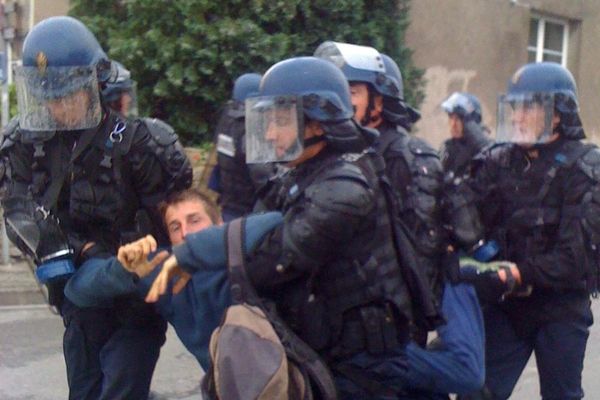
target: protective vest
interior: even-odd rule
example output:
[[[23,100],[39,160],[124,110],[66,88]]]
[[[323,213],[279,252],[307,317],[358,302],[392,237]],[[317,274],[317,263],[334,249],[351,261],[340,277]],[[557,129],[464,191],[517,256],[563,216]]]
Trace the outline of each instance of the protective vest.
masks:
[[[141,234],[151,233],[164,242],[166,238],[160,217],[154,208],[169,192],[186,188],[191,184],[191,167],[173,130],[163,122],[151,119],[137,120],[124,120],[115,113],[109,112],[99,127],[78,133],[32,132],[17,129],[3,144],[1,152],[12,151],[16,143],[20,143],[18,151],[23,152],[21,160],[14,162],[15,174],[22,177],[31,176],[31,183],[25,187],[14,181],[8,195],[29,192],[36,201],[59,216],[65,232],[75,232],[86,240],[104,244],[108,250],[115,250],[120,243],[128,241]],[[160,172],[155,176],[147,176],[143,182],[139,181],[146,167]],[[153,187],[153,193],[148,193],[148,187]],[[143,209],[148,209],[147,213],[138,213]]]
[[[293,329],[313,348],[334,358],[367,350],[373,354],[382,354],[407,340],[411,309],[410,295],[399,268],[390,230],[390,222],[384,199],[378,187],[377,180],[373,181],[374,172],[370,171],[370,179],[362,169],[370,168],[368,162],[356,163],[362,155],[347,153],[342,156],[333,155],[321,163],[308,174],[297,178],[296,183],[289,189],[284,205],[284,211],[293,208],[306,209],[317,214],[328,210],[310,204],[334,204],[343,208],[346,191],[341,190],[345,182],[351,181],[374,191],[377,202],[369,217],[363,219],[368,224],[360,227],[358,235],[338,249],[323,248],[322,251],[331,254],[331,261],[317,270],[308,282],[291,283],[290,295],[290,300],[282,314]],[[289,233],[293,240],[302,240],[303,231]],[[290,229],[302,229],[302,224],[296,223]],[[348,207],[347,213],[357,213],[356,208]]]
[[[529,161],[521,153],[515,156],[515,152],[525,152],[516,146],[502,145],[493,146],[489,151],[489,156],[498,167],[497,192],[504,196],[499,202],[504,205],[499,211],[492,206],[482,212],[484,220],[494,213],[500,214],[494,219],[497,223],[490,227],[489,236],[500,244],[500,258],[513,260],[518,263],[535,254],[542,254],[553,246],[556,232],[562,219],[567,218],[579,219],[582,223],[589,241],[586,245],[590,252],[589,263],[586,267],[587,283],[582,281],[582,288],[586,287],[594,294],[598,289],[598,266],[597,249],[598,229],[596,213],[599,209],[593,194],[598,191],[598,177],[600,177],[600,153],[595,145],[587,145],[577,141],[565,140],[552,151],[540,152],[540,162],[518,167],[523,173],[512,172],[516,163]],[[584,194],[584,204],[569,206],[563,204],[563,190],[576,190],[559,183],[572,168],[578,168],[595,182],[591,192]]]
[[[384,158],[386,164],[385,173],[394,192],[399,210],[399,216],[408,228],[407,234],[417,252],[418,264],[424,268],[428,281],[436,294],[435,298],[440,300],[443,287],[442,283],[441,256],[445,246],[446,236],[443,228],[440,199],[442,191],[443,175],[442,167],[436,151],[423,141],[410,135],[401,127],[387,126],[381,129],[381,135],[375,146],[376,152]]]
[[[224,208],[235,212],[241,215],[250,212],[256,200],[255,188],[248,169],[245,158],[244,136],[245,132],[244,103],[231,101],[226,106],[218,123],[216,132],[217,164],[219,168],[220,205]]]

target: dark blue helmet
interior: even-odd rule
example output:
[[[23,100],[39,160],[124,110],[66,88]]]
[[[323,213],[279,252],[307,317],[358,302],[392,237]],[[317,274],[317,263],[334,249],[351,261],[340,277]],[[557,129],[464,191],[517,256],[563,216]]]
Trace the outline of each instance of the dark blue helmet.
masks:
[[[251,97],[257,95],[259,89],[260,81],[262,77],[259,73],[247,73],[240,76],[236,79],[234,84],[232,96],[233,100],[243,102],[246,98]]]
[[[80,21],[70,17],[61,16],[48,18],[35,25],[24,40],[23,47],[22,65],[15,69],[15,82],[17,93],[21,128],[31,130],[62,131],[87,129],[98,125],[101,119],[101,112],[99,86],[109,81],[114,75],[112,64],[94,36]]]
[[[473,121],[477,123],[481,123],[482,117],[481,104],[477,97],[469,93],[461,92],[454,92],[440,105],[446,113],[458,115],[464,123],[469,121]]]
[[[560,133],[566,137],[573,139],[580,139],[585,137],[581,121],[578,114],[579,110],[576,83],[574,78],[569,70],[556,63],[550,62],[542,62],[540,63],[530,63],[523,66],[516,71],[511,78],[508,83],[506,96],[509,101],[512,98],[519,98],[523,96],[548,95],[548,94],[553,96],[555,110],[559,115],[561,120],[559,126]]]
[[[322,122],[336,122],[351,119],[353,115],[353,109],[350,97],[349,85],[346,79],[339,69],[329,62],[315,57],[299,57],[278,62],[269,69],[262,78],[260,85],[259,96],[293,95],[302,97],[304,114],[310,119]]]
[[[325,139],[338,149],[345,151],[353,151],[365,148],[366,142],[374,140],[372,131],[363,129],[356,124],[353,119],[354,112],[351,101],[349,85],[343,73],[332,63],[323,59],[314,57],[297,57],[278,62],[265,73],[260,83],[259,96],[285,96],[292,95],[300,98],[304,115],[309,119],[320,122],[325,132]]]
[[[59,16],[46,19],[35,25],[26,37],[23,46],[22,62],[24,67],[41,67],[41,63],[46,67],[66,67],[89,66],[96,68],[98,81],[102,83],[110,79],[112,74],[111,63],[95,37],[89,29],[77,19],[66,16]]]
[[[398,87],[398,92],[397,96],[387,95],[382,93],[384,97],[383,108],[383,115],[387,120],[404,126],[408,128],[420,119],[420,113],[415,109],[404,102],[403,80],[401,72],[397,64],[392,58],[385,54],[381,53],[385,68],[385,75],[392,86]]]

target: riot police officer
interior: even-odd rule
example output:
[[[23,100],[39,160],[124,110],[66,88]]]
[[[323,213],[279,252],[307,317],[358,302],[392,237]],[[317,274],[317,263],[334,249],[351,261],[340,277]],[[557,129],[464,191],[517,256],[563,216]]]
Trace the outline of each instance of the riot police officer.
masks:
[[[497,143],[486,149],[476,158],[469,184],[483,224],[483,237],[499,243],[499,257],[512,261],[517,265],[492,274],[480,274],[479,290],[495,300],[485,306],[484,313],[486,332],[486,384],[494,399],[505,399],[509,397],[531,354],[535,352],[542,398],[582,399],[581,376],[586,345],[592,318],[588,290],[597,291],[598,258],[595,248],[600,225],[598,221],[598,180],[600,153],[595,146],[582,143],[585,134],[578,112],[577,90],[574,78],[568,70],[556,63],[528,63],[516,71],[508,83],[507,93],[499,98],[498,113]]]
[[[448,118],[451,137],[445,141],[442,147],[440,156],[444,170],[446,180],[450,180],[456,177],[461,178],[468,173],[468,168],[473,157],[487,145],[492,142],[491,138],[487,136],[488,130],[482,123],[481,105],[477,97],[469,93],[454,92],[441,105],[442,109],[448,114]]]
[[[285,223],[268,237],[260,248],[249,257],[248,274],[262,294],[274,300],[283,318],[298,335],[327,360],[336,378],[342,398],[399,398],[402,388],[398,377],[404,370],[403,348],[408,338],[408,322],[410,318],[410,297],[398,266],[390,231],[390,221],[375,172],[365,150],[374,133],[358,125],[352,118],[353,114],[348,83],[339,69],[329,62],[313,57],[298,57],[279,62],[270,68],[262,78],[258,97],[247,99],[246,117],[247,155],[249,162],[285,162],[291,169],[278,202],[284,214]]]
[[[148,398],[152,373],[165,337],[166,323],[152,308],[131,297],[116,298],[112,307],[81,309],[64,299],[61,291],[73,268],[89,257],[114,254],[119,245],[145,233],[154,233],[165,243],[166,238],[156,206],[169,192],[191,185],[191,167],[173,131],[156,122],[128,119],[101,105],[99,90],[117,77],[116,70],[92,33],[79,21],[70,17],[52,17],[37,24],[26,37],[23,49],[23,65],[15,70],[19,110],[19,124],[3,142],[1,149],[9,164],[8,189],[2,204],[11,239],[36,261],[38,278],[48,286],[52,304],[60,308],[65,323],[64,350],[70,399]]]
[[[136,83],[131,77],[131,72],[120,63],[113,60],[112,62],[116,69],[116,76],[105,84],[101,92],[101,98],[105,105],[125,117],[130,116],[134,117],[137,116],[137,106]]]
[[[316,49],[315,55],[332,61],[341,68],[350,84],[353,106],[355,110],[354,118],[364,126],[377,129],[380,135],[373,146],[376,152],[382,156],[385,161],[385,174],[389,180],[400,205],[400,217],[407,226],[411,236],[411,240],[418,251],[418,263],[427,276],[437,298],[422,301],[434,304],[441,297],[442,285],[440,265],[440,259],[443,248],[443,235],[439,204],[442,176],[442,168],[436,152],[424,141],[409,134],[410,128],[420,117],[419,113],[404,101],[403,82],[400,70],[394,60],[371,47],[326,41]],[[419,341],[424,342],[426,334],[421,331]]]
[[[219,202],[223,219],[226,222],[249,213],[253,208],[257,200],[257,191],[267,183],[269,178],[273,173],[273,166],[260,163],[246,164],[245,137],[245,109],[244,102],[246,98],[256,95],[260,81],[262,75],[255,73],[246,73],[238,77],[235,81],[232,94],[232,99],[227,102],[217,125],[216,134],[217,164],[213,170],[209,184],[209,188],[219,193]]]

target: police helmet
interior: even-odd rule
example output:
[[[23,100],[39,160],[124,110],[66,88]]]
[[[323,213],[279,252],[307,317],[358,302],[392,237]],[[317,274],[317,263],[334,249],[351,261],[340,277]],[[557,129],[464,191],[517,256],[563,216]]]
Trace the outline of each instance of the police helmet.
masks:
[[[386,74],[386,67],[382,55],[375,49],[371,47],[330,41],[326,41],[317,47],[314,53],[316,57],[326,59],[332,62],[340,68],[349,82],[361,82],[370,84],[379,94],[397,99],[401,99],[403,95],[402,80],[399,81],[390,75]]]
[[[477,97],[469,93],[461,92],[453,92],[441,105],[442,109],[449,114],[456,114],[465,123],[469,121],[473,121],[477,123],[481,123],[482,117],[481,104]]]
[[[305,118],[319,122],[324,131],[324,139],[333,147],[341,151],[359,151],[363,149],[374,140],[376,133],[361,127],[353,120],[353,110],[348,82],[342,72],[330,62],[316,57],[297,57],[281,61],[272,66],[264,75],[260,84],[257,102],[252,108],[263,107],[267,104],[264,99],[271,99],[276,102],[281,102],[291,97],[297,99],[297,107]],[[247,99],[247,135],[249,123],[248,103],[251,99]]]
[[[129,70],[125,68],[122,64],[116,61],[112,61],[116,73],[114,77],[108,81],[107,81],[102,90],[102,97],[105,102],[110,102],[117,101],[121,97],[123,93],[131,93],[133,90],[134,82],[131,78],[131,74]]]
[[[245,73],[237,78],[234,83],[233,92],[232,96],[233,100],[243,102],[247,98],[256,95],[258,92],[260,81],[262,77],[259,73]]]
[[[553,98],[554,110],[560,115],[559,132],[564,136],[573,139],[580,139],[586,137],[578,114],[579,109],[576,82],[570,71],[559,64],[551,62],[542,62],[540,63],[530,63],[523,66],[514,73],[508,83],[506,96],[508,100],[520,98],[524,96],[538,96],[549,95]]]
[[[83,23],[74,18],[66,16],[49,17],[35,25],[25,39],[23,46],[22,66],[27,67],[35,67],[41,70],[53,67],[95,67],[98,80],[102,84],[115,75],[111,62],[93,34]]]
[[[97,125],[100,120],[99,84],[104,84],[115,75],[112,64],[94,36],[86,26],[78,20],[68,16],[60,16],[46,19],[35,25],[24,40],[23,47],[22,65],[15,69],[15,82],[17,90],[21,128],[35,130],[71,130],[86,129]],[[55,106],[62,101],[61,112],[55,111],[50,116],[50,107]]]
[[[415,109],[405,103],[404,99],[403,80],[401,72],[397,64],[392,58],[385,54],[381,53],[385,68],[385,75],[389,81],[393,82],[399,88],[397,97],[384,94],[383,109],[383,116],[389,121],[400,124],[408,128],[411,125],[420,119],[420,113]]]

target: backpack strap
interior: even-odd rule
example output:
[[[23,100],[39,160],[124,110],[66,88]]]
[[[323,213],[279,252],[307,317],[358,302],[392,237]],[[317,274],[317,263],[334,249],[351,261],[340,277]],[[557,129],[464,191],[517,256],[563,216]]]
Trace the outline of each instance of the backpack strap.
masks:
[[[68,165],[63,168],[55,168],[51,169],[50,184],[41,199],[41,205],[48,210],[52,210],[55,206],[66,178],[71,172],[72,166],[75,159],[90,145],[96,134],[96,130],[93,128],[84,131],[76,144],[69,162]],[[51,165],[58,166],[62,165],[60,146],[54,146],[50,151]],[[36,148],[36,151],[44,151],[40,148]]]

